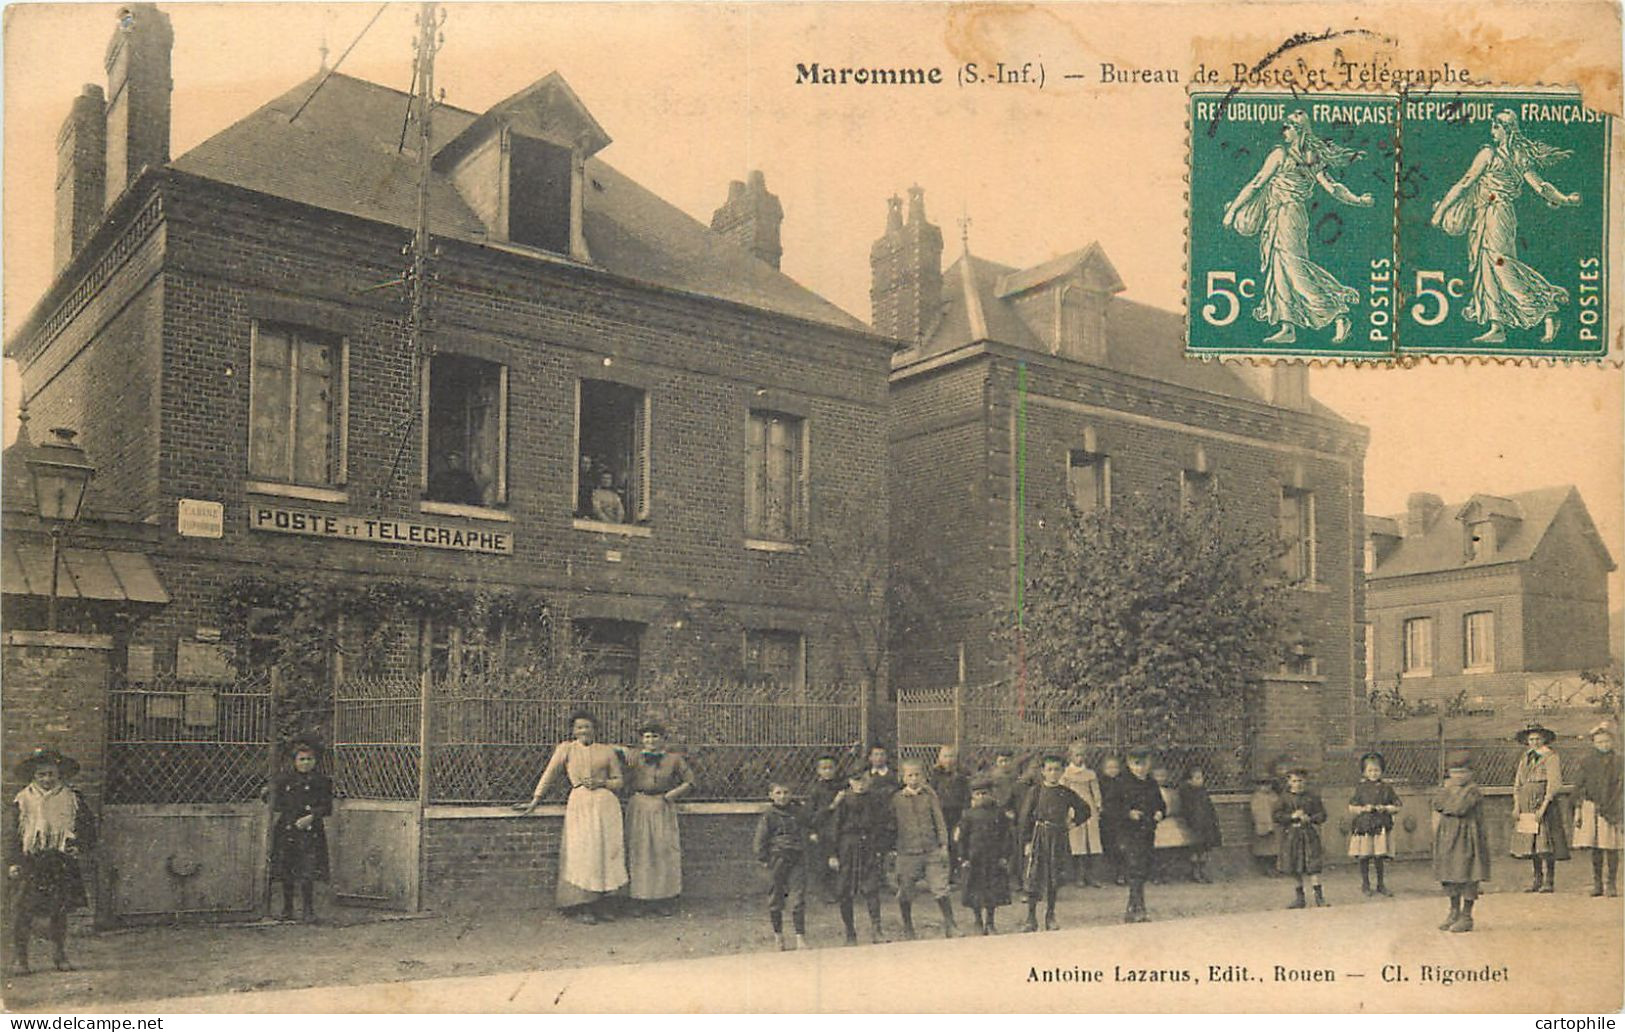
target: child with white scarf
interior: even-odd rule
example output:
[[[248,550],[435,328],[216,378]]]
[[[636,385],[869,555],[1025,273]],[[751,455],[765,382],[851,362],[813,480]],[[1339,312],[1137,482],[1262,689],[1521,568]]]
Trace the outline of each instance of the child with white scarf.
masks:
[[[88,905],[78,857],[94,843],[94,818],[82,795],[65,783],[79,772],[79,763],[53,749],[37,749],[16,768],[19,777],[29,782],[14,798],[13,834],[8,842],[7,878],[17,884],[13,913],[11,970],[15,975],[28,973],[28,948],[35,916],[47,916],[55,968],[62,971],[73,970],[65,952],[68,910]]]

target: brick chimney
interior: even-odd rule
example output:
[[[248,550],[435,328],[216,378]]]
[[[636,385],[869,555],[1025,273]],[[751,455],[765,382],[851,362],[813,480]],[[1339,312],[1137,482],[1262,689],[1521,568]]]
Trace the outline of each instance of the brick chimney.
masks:
[[[776,269],[780,267],[782,251],[780,230],[783,218],[783,210],[778,197],[767,191],[764,174],[760,170],[749,173],[748,182],[731,181],[727,202],[715,211],[711,223],[712,230],[725,236]]]
[[[1270,401],[1276,406],[1304,411],[1311,410],[1311,398],[1308,383],[1308,363],[1284,360],[1274,361],[1271,366]]]
[[[106,204],[110,207],[143,168],[165,166],[169,160],[171,92],[171,56],[173,33],[168,16],[149,3],[135,3],[120,9],[118,26],[108,46],[105,62],[108,78],[106,113]]]
[[[1407,497],[1405,532],[1407,538],[1418,537],[1426,533],[1444,506],[1442,499],[1436,494],[1424,492],[1414,492]]]
[[[926,220],[922,189],[915,185],[908,190],[908,222],[903,221],[901,200],[895,196],[889,199],[886,232],[871,247],[872,284],[871,288],[872,322],[876,332],[898,339],[900,347],[912,346],[929,331],[940,310],[943,296],[942,257],[943,241],[940,229]]]
[[[85,85],[81,95],[75,98],[58,136],[53,270],[60,273],[99,225],[105,198],[105,104],[103,90],[98,85]]]

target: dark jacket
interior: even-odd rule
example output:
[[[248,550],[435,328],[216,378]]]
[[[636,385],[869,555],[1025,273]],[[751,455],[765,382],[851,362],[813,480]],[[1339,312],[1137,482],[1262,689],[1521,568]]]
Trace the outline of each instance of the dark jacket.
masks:
[[[759,861],[768,862],[775,856],[805,853],[807,846],[807,833],[810,815],[800,801],[792,801],[785,807],[771,806],[761,814],[756,827],[753,844],[754,854]]]
[[[957,768],[947,770],[934,766],[928,769],[928,778],[933,790],[937,793],[944,815],[951,821],[969,806],[969,792],[967,776]]]
[[[1594,749],[1582,759],[1575,783],[1576,799],[1593,802],[1599,815],[1617,828],[1625,821],[1622,812],[1622,791],[1620,755],[1616,750],[1605,753]]]
[[[1142,779],[1129,772],[1119,775],[1115,799],[1115,814],[1107,814],[1120,839],[1144,839],[1144,845],[1148,846],[1155,835],[1156,815],[1166,813],[1166,806],[1160,787],[1149,777]],[[1138,810],[1142,815],[1137,821],[1130,817],[1130,812]]]
[[[1088,804],[1069,788],[1063,785],[1050,786],[1040,783],[1031,787],[1026,793],[1020,810],[1019,825],[1022,841],[1031,840],[1035,824],[1042,822],[1065,829],[1073,824],[1081,824],[1088,820],[1092,811]]]
[[[859,794],[848,791],[836,807],[832,831],[838,845],[856,843],[877,851],[891,850],[895,835],[895,823],[889,797],[882,797],[872,790]]]

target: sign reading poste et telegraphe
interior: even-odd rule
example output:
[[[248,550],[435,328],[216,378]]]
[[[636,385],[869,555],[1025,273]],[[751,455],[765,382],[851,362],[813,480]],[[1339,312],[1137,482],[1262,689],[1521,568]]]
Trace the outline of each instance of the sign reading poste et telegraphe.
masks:
[[[512,535],[508,531],[451,527],[389,519],[360,517],[265,505],[252,505],[248,510],[249,525],[252,530],[311,537],[339,539],[375,544],[430,548],[487,554],[511,555],[513,551]]]

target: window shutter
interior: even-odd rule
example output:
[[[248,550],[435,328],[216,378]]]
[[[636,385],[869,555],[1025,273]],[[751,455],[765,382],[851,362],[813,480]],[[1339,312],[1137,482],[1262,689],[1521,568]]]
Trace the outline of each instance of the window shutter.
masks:
[[[331,478],[332,384],[332,347],[315,341],[296,337],[291,340],[296,368],[296,410],[294,414],[293,481],[308,484],[329,483]]]
[[[632,505],[638,521],[649,520],[651,509],[651,460],[650,455],[652,428],[652,400],[646,391],[640,397],[637,411],[634,416],[633,473],[630,486],[636,495]]]
[[[288,425],[291,396],[289,342],[286,335],[275,330],[256,324],[251,343],[252,352],[249,469],[252,476],[283,480],[290,476]]]
[[[746,473],[747,496],[746,501],[746,535],[759,538],[765,537],[764,520],[766,485],[765,477],[766,459],[766,434],[767,418],[760,413],[751,413],[749,421]]]

